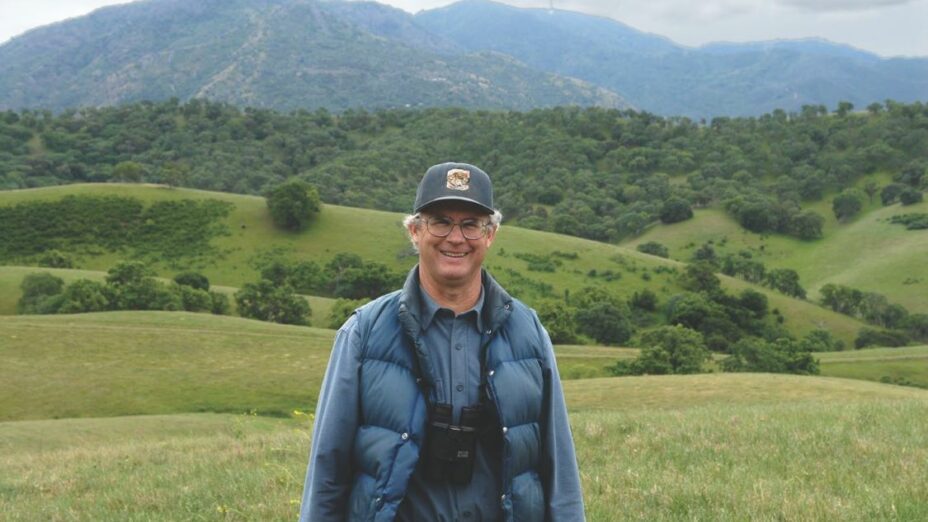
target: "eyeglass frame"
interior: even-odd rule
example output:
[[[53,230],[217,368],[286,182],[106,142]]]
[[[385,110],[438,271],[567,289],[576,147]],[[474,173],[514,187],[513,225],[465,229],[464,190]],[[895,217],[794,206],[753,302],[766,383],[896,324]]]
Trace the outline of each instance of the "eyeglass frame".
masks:
[[[444,238],[450,236],[453,232],[456,225],[459,229],[463,237],[468,240],[478,240],[486,237],[489,233],[490,226],[493,226],[492,220],[482,220],[478,218],[468,218],[464,219],[459,222],[447,217],[439,216],[435,216],[425,217],[420,215],[415,218],[420,223],[425,222],[425,227],[429,233],[435,237]],[[431,229],[430,222],[433,220],[444,220],[450,222],[451,226],[447,233],[442,235],[436,233]],[[479,223],[480,227],[480,235],[476,237],[469,237],[464,231],[462,225],[471,221]]]

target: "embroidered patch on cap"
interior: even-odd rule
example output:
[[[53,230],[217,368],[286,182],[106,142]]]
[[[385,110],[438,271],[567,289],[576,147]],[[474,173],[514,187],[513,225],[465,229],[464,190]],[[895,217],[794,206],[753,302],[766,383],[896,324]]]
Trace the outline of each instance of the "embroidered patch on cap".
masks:
[[[462,169],[450,169],[447,173],[447,181],[446,185],[448,189],[464,191],[469,190],[470,171]]]

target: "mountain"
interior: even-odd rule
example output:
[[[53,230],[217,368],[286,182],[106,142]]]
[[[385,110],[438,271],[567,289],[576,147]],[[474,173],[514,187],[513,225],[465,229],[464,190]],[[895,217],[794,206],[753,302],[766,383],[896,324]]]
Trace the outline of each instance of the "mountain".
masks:
[[[840,101],[849,101],[859,107],[889,99],[906,102],[928,99],[928,59],[883,59],[870,53],[818,39],[748,43],[719,43],[696,48],[682,46],[660,36],[644,33],[610,19],[561,10],[517,8],[485,0],[466,0],[442,8],[419,12],[415,19],[435,34],[443,34],[471,51],[488,50],[504,53],[541,70],[582,79],[622,94],[633,106],[659,114],[706,118],[714,116],[760,115],[778,108],[790,111],[817,104],[833,107]]]
[[[581,81],[531,69],[508,56],[486,51],[464,52],[452,42],[429,33],[404,11],[372,3],[321,2],[316,0],[145,0],[98,10],[89,15],[33,30],[0,46],[0,109],[39,108],[58,110],[70,107],[111,105],[139,100],[204,97],[235,104],[279,109],[420,106],[452,106],[519,109],[570,104],[620,107],[626,104],[616,94]]]

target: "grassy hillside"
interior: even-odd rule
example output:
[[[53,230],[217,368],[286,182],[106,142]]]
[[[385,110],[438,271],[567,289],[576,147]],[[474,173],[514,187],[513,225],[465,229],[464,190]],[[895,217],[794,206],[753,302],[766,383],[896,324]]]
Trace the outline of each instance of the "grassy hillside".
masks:
[[[922,438],[928,407],[927,391],[838,379],[759,375],[709,375],[693,377],[597,379],[567,383],[566,388],[589,520],[923,520],[928,514],[927,483],[921,465],[928,457]],[[244,415],[180,415],[0,422],[0,517],[5,520],[66,519],[190,520],[194,519],[293,520],[297,514],[310,438],[310,418],[273,419]],[[612,390],[608,400],[583,392],[598,388]]]
[[[699,245],[712,240],[718,254],[748,250],[769,268],[792,268],[799,273],[801,282],[808,291],[810,299],[818,299],[818,289],[826,283],[835,283],[886,295],[890,301],[903,305],[912,312],[928,313],[928,275],[924,261],[928,256],[928,230],[911,231],[888,221],[892,216],[907,213],[928,212],[928,202],[904,207],[897,204],[882,208],[878,195],[853,222],[838,224],[831,210],[829,198],[808,207],[825,217],[824,238],[816,241],[804,241],[781,235],[758,235],[745,230],[721,209],[696,210],[694,219],[670,226],[658,225],[623,245],[632,248],[647,241],[656,241],[668,246],[672,259],[688,260]]]
[[[928,346],[913,346],[901,348],[884,348],[817,354],[820,358],[822,375],[877,381],[887,381],[896,384],[912,385],[928,389]]]
[[[330,352],[334,331],[261,322],[239,318],[175,312],[112,312],[54,316],[0,316],[0,420],[12,420],[206,412],[256,412],[262,415],[287,416],[294,410],[312,410]],[[555,349],[564,380],[584,379],[564,384],[573,400],[571,408],[608,407],[617,396],[649,407],[665,407],[654,386],[639,386],[655,377],[616,379],[587,379],[608,376],[606,368],[619,359],[633,357],[638,350],[583,346],[560,346]],[[928,385],[928,347],[819,354],[824,375],[879,381],[884,376]],[[741,389],[728,399],[737,403],[757,398],[752,390],[762,378],[785,384],[771,399],[793,398],[793,384],[814,382],[791,376],[709,376],[684,377],[663,383],[691,390],[686,401],[721,398],[740,382]],[[813,393],[832,393],[838,384],[858,390],[897,388],[839,380],[818,380],[824,388]],[[725,388],[712,389],[713,379],[727,379]],[[678,390],[669,388],[665,393],[676,394]],[[902,397],[910,391],[898,388]],[[635,390],[647,390],[646,397]]]
[[[295,409],[313,410],[335,331],[277,324],[230,317],[176,312],[109,312],[105,313],[51,316],[0,316],[0,421],[11,420],[200,412],[256,412],[263,415],[286,416]],[[564,379],[605,375],[604,368],[622,357],[629,357],[637,351],[597,347],[558,347],[557,352]]]
[[[338,252],[353,252],[368,260],[384,263],[398,271],[407,271],[416,261],[401,226],[402,214],[327,205],[309,229],[300,233],[285,232],[273,227],[263,199],[257,197],[139,185],[89,184],[0,192],[0,205],[9,205],[27,201],[54,200],[69,194],[113,194],[134,197],[148,202],[184,198],[213,198],[234,203],[234,208],[225,221],[229,234],[212,240],[221,254],[203,266],[193,267],[205,274],[214,285],[237,287],[258,277],[253,264],[256,254],[275,252],[295,260],[312,260],[324,264]],[[645,288],[652,289],[662,300],[680,290],[672,270],[681,268],[679,263],[642,254],[634,250],[568,236],[504,226],[485,263],[492,273],[513,293],[530,304],[544,293],[556,296],[588,286],[603,286],[626,296]],[[862,323],[762,288],[774,308],[778,308],[787,320],[787,324],[798,336],[818,327],[827,327],[839,338],[850,344]],[[524,255],[551,256],[554,251],[577,257],[558,259],[561,264],[552,272],[529,271]],[[105,271],[123,256],[113,253],[78,257],[80,269]],[[176,271],[159,264],[156,268],[162,277],[172,277]],[[739,289],[748,285],[732,279],[723,281],[728,288]],[[612,280],[590,275],[591,271],[616,274]],[[16,287],[15,281],[2,282],[7,277],[0,271],[0,286]],[[10,297],[0,299],[0,311],[10,309]]]
[[[196,314],[157,312],[122,312],[65,316],[17,316],[0,318],[0,330],[5,341],[0,347],[0,420],[172,413],[205,411],[240,412],[253,410],[272,415],[286,415],[295,408],[312,409],[331,346],[334,331],[282,325],[235,318]]]

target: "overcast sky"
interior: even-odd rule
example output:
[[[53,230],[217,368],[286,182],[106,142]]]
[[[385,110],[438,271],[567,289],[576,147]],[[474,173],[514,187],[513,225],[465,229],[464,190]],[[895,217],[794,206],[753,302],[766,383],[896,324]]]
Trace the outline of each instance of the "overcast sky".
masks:
[[[508,4],[524,7],[547,7],[552,3],[555,8],[607,16],[641,30],[665,36],[679,43],[694,46],[713,41],[748,41],[818,37],[849,45],[885,56],[928,56],[928,0],[503,0]],[[34,27],[85,14],[101,6],[124,3],[126,0],[0,0],[0,43]],[[454,3],[447,0],[389,0],[381,2],[412,12]]]

